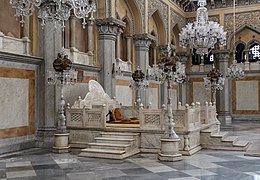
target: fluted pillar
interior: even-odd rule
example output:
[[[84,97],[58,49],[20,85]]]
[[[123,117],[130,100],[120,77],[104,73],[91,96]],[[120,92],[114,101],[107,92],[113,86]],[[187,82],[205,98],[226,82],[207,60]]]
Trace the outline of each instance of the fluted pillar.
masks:
[[[231,95],[232,97],[231,88],[231,84],[230,79],[226,78],[225,81],[225,83],[223,89],[217,93],[217,100],[218,118],[221,123],[221,125],[223,128],[228,126],[231,125],[231,119],[232,121],[230,110],[231,112]],[[219,62],[219,71],[222,73],[223,77],[226,77],[227,75],[228,64],[229,58],[230,57],[229,52],[225,51],[220,51],[215,54],[217,59]]]
[[[116,40],[117,33],[119,28],[124,28],[126,24],[122,21],[114,18],[107,18],[105,19],[97,19],[96,22],[98,29],[98,46],[99,44],[98,51],[98,56],[100,67],[102,70],[100,74],[101,80],[101,84],[103,87],[105,91],[110,97],[114,97],[115,95],[115,85],[113,82],[112,72],[113,62],[115,60],[116,56],[115,52],[116,50],[115,44]]]

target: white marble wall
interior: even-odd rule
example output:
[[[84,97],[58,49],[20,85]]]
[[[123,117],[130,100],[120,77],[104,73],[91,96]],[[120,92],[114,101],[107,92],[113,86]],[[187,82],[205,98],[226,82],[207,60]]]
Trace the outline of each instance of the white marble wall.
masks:
[[[123,86],[117,85],[115,91],[116,91],[115,95],[116,93],[116,97],[119,104],[121,103],[124,106],[132,106],[132,89],[128,86]]]
[[[205,102],[210,102],[211,100],[211,92],[210,90],[206,90],[204,87],[204,82],[193,82],[193,102],[200,102],[201,104],[205,104]]]
[[[1,129],[11,128],[15,127],[28,126],[29,112],[29,81],[28,79],[8,78],[0,78],[0,101],[1,103],[0,107],[0,111]]]
[[[259,96],[258,91],[259,93],[258,81],[237,81],[236,84],[236,110],[259,110]]]

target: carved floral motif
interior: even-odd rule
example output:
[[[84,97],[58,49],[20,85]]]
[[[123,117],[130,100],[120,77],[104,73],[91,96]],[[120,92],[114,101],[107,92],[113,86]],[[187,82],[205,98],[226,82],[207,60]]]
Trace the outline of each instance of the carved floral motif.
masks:
[[[248,24],[260,30],[260,11],[250,11],[252,12],[238,13],[236,14],[235,19],[235,28],[236,30],[243,26],[243,25]],[[234,18],[233,14],[226,14],[224,18],[224,23],[225,21],[224,27],[224,31],[226,31],[228,35],[228,36],[234,32]]]
[[[178,24],[180,29],[185,26],[186,22],[185,18],[178,14],[172,9],[171,10],[171,29],[173,29],[173,26],[176,24]]]
[[[168,32],[168,8],[166,4],[161,1],[153,0],[155,1],[148,1],[149,3],[148,18],[152,18],[150,17],[158,10],[162,16],[162,18],[166,31],[166,35]]]

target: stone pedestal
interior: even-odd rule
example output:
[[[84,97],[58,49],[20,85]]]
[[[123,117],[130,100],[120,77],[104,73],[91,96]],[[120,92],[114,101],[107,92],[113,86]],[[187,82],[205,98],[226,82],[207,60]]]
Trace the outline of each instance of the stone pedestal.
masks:
[[[68,153],[70,150],[70,146],[68,145],[69,139],[69,133],[56,133],[55,136],[55,144],[52,150],[55,153]]]
[[[158,155],[158,159],[162,161],[170,161],[175,162],[173,161],[178,161],[182,160],[182,154],[179,153],[179,144],[180,140],[179,138],[175,138],[173,139],[161,139],[161,150],[159,154]]]

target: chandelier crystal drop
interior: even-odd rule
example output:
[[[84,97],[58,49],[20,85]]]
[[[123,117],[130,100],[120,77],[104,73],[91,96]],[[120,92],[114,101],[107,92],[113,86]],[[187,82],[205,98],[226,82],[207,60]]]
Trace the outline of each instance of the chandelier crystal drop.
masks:
[[[224,32],[223,27],[224,26],[220,26],[217,22],[209,21],[208,20],[208,12],[206,7],[206,0],[198,0],[198,4],[199,8],[198,7],[197,12],[196,21],[192,23],[189,23],[184,27],[179,35],[180,37],[180,45],[185,48],[189,45],[192,50],[196,48],[196,53],[203,57],[205,55],[206,55],[214,48],[215,44],[222,46],[226,45],[226,32]]]
[[[15,8],[16,12],[15,16],[20,17],[21,15],[21,21],[20,21],[23,26],[24,22],[24,17],[32,15],[32,14],[35,9],[39,9],[38,16],[41,20],[41,25],[44,26],[47,21],[49,21],[54,22],[55,26],[55,27],[59,27],[63,28],[65,27],[64,22],[70,18],[72,10],[76,18],[81,19],[83,20],[82,24],[84,29],[86,24],[86,19],[88,18],[92,20],[94,19],[93,14],[96,10],[96,3],[92,0],[10,0],[10,4],[11,4],[13,8]],[[89,16],[90,13],[90,18]]]
[[[244,72],[241,67],[238,66],[240,65],[238,65],[236,60],[234,60],[230,67],[228,69],[227,77],[230,77],[232,79],[238,80],[243,78],[244,76]]]

